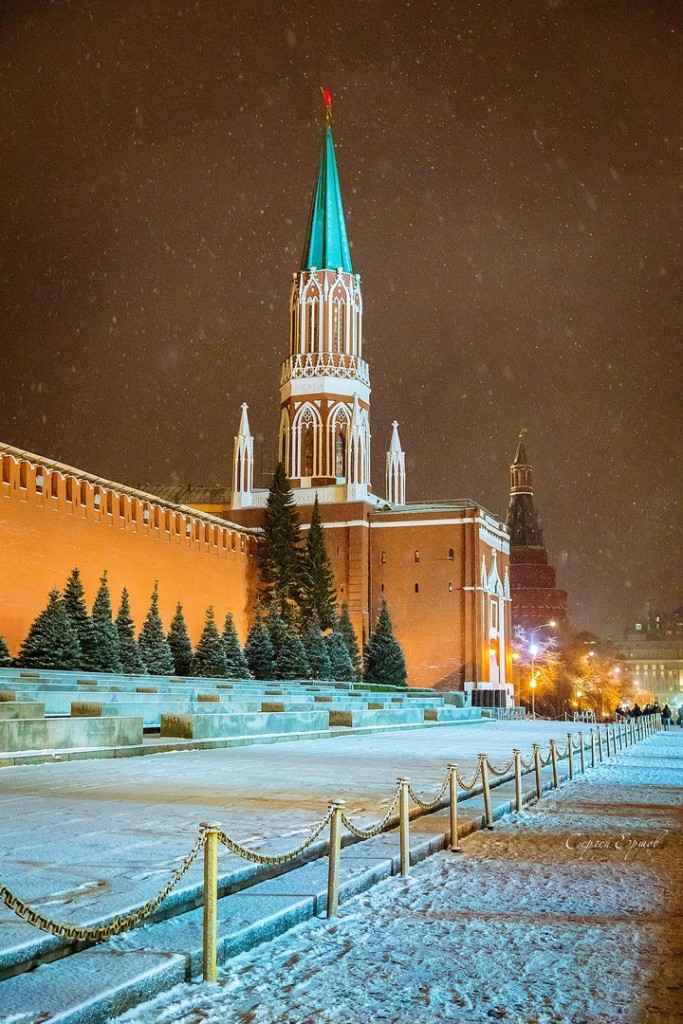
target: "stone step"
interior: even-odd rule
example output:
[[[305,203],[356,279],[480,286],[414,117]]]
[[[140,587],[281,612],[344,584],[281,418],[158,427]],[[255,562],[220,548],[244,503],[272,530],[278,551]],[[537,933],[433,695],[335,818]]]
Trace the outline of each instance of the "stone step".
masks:
[[[126,746],[142,743],[143,723],[141,717],[128,718],[110,717],[108,718],[50,719],[41,718],[0,720],[0,753],[5,753],[72,748]]]
[[[249,735],[258,735],[272,733],[288,733],[307,732],[323,730],[329,728],[329,711],[286,711],[268,713],[260,712],[252,714],[161,714],[161,737],[178,737],[188,739],[201,739],[234,736],[242,734]]]

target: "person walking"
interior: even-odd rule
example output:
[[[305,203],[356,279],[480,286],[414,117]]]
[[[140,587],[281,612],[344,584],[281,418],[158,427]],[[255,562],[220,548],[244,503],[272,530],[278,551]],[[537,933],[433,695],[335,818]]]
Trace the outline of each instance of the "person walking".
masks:
[[[665,731],[668,731],[671,723],[672,713],[668,703],[665,703],[661,713],[662,726]]]

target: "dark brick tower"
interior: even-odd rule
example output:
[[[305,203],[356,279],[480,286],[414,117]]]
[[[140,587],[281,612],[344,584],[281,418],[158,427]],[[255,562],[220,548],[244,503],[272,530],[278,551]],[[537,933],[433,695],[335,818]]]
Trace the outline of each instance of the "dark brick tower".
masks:
[[[507,515],[507,524],[510,534],[510,578],[513,627],[522,626],[526,631],[555,620],[560,624],[567,620],[567,593],[556,588],[556,572],[554,567],[548,563],[548,554],[543,542],[543,534],[533,498],[532,469],[528,462],[522,432],[510,473],[510,499]]]

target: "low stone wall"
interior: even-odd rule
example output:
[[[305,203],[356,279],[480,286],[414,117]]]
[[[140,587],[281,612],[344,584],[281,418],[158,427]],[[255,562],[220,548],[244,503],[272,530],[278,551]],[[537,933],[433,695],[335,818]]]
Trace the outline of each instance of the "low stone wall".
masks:
[[[297,711],[284,712],[245,714],[162,714],[161,719],[161,736],[194,739],[218,738],[241,735],[260,735],[290,732],[322,731],[328,728],[328,711],[301,712]]]
[[[10,752],[91,747],[128,746],[142,743],[143,727],[142,718],[102,717],[98,718],[38,719],[19,719],[0,721],[0,752]]]
[[[4,701],[0,703],[0,720],[44,718],[45,706],[43,703],[23,701]]]

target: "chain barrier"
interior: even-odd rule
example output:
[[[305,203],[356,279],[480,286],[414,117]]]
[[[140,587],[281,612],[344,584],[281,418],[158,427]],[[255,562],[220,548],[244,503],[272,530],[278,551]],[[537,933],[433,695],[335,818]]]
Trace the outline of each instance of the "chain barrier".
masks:
[[[449,785],[449,777],[448,774],[436,798],[432,801],[427,802],[423,801],[413,789],[412,786],[408,785],[408,791],[411,798],[423,811],[428,812],[433,810],[440,806],[444,795]]]
[[[520,763],[522,767],[525,771],[529,771],[533,768],[534,764],[534,759],[533,754],[527,763],[520,755]]]
[[[13,893],[5,885],[0,885],[0,898],[19,918],[34,926],[59,938],[77,942],[99,942],[134,928],[146,917],[152,914],[163,902],[188,871],[205,845],[206,837],[203,829],[199,834],[192,848],[158,894],[152,899],[132,913],[118,917],[108,924],[93,927],[74,925],[56,922],[38,913]]]
[[[309,847],[310,847],[329,823],[332,816],[332,811],[330,808],[325,816],[313,829],[311,833],[303,843],[295,849],[284,854],[270,855],[259,854],[241,845],[232,839],[222,830],[218,832],[218,839],[229,851],[242,858],[257,864],[266,865],[280,865],[295,859]]]
[[[344,813],[341,818],[342,823],[348,830],[351,834],[360,839],[368,839],[374,837],[383,831],[394,812],[397,806],[400,796],[400,787],[397,787],[396,793],[383,818],[368,830],[354,824]]]
[[[457,770],[456,776],[458,784],[461,788],[467,792],[473,790],[478,780],[481,773],[481,762],[480,762],[469,785],[464,780]]]
[[[488,767],[491,774],[497,777],[502,777],[510,773],[514,766],[514,757],[506,765],[499,768],[494,767],[489,761]]]

